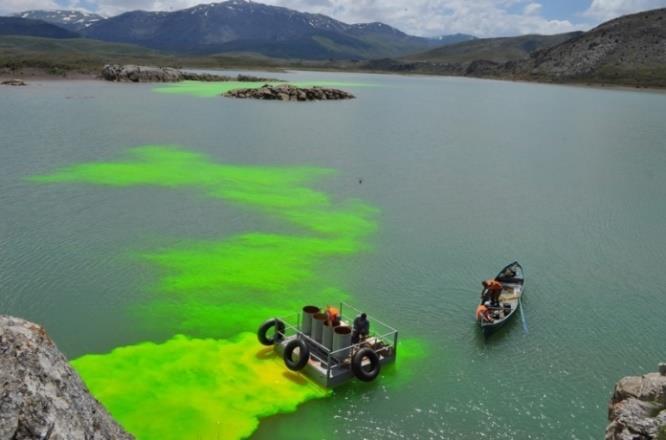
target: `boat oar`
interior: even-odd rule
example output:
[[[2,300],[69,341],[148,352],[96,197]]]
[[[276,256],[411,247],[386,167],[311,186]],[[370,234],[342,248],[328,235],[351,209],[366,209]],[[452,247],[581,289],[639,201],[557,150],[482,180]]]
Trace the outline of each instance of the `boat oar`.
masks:
[[[527,322],[525,316],[523,309],[522,301],[519,297],[519,304],[521,319],[522,325],[525,333],[527,334],[528,332]]]

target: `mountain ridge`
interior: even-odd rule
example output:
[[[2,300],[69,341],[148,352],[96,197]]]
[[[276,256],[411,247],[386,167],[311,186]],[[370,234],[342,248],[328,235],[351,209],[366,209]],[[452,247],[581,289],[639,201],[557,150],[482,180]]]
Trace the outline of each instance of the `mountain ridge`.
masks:
[[[537,50],[554,46],[583,34],[583,32],[571,32],[551,35],[529,34],[519,36],[476,39],[436,48],[422,53],[412,54],[402,58],[408,61],[423,61],[453,63],[457,62],[462,63],[483,60],[495,62],[503,62],[525,58]]]
[[[75,32],[80,32],[95,23],[106,18],[101,15],[88,12],[73,10],[28,10],[12,15],[18,17],[28,19],[40,20],[63,28]]]
[[[36,20],[18,17],[0,17],[0,35],[19,35],[41,37],[60,39],[69,38],[77,38],[81,35],[63,28],[40,20]]]
[[[245,52],[283,58],[329,59],[371,58],[377,56],[395,56],[432,47],[439,43],[434,40],[408,35],[397,29],[382,23],[347,24],[324,15],[301,12],[286,8],[241,0],[230,0],[220,3],[202,4],[181,10],[170,12],[131,11],[95,23],[82,31],[84,36],[104,41],[137,44],[154,49],[184,53],[208,54]]]

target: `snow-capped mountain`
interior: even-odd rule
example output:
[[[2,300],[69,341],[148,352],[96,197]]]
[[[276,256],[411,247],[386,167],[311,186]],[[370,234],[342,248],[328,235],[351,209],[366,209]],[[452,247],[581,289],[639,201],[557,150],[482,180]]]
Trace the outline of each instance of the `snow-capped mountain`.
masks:
[[[231,53],[252,53],[278,58],[329,59],[363,59],[399,56],[423,51],[450,43],[444,39],[435,39],[412,36],[383,23],[348,24],[321,14],[305,13],[283,7],[273,6],[246,0],[230,0],[219,3],[202,4],[182,10],[170,11],[131,11],[109,18],[86,12],[63,10],[46,11],[40,10],[26,11],[16,15],[21,18],[44,21],[78,33],[85,37],[110,42],[128,43],[169,52],[200,54]]]
[[[80,32],[86,29],[96,23],[106,18],[97,14],[87,12],[70,10],[31,10],[15,14],[15,16],[28,19],[41,20],[75,32]]]
[[[81,32],[87,37],[112,42],[132,43],[160,50],[190,53],[256,53],[279,58],[324,59],[390,57],[434,47],[442,43],[435,40],[411,36],[382,23],[357,24],[347,24],[321,14],[305,13],[289,9],[243,0],[231,0],[220,3],[204,4],[172,12],[131,11],[96,23]]]

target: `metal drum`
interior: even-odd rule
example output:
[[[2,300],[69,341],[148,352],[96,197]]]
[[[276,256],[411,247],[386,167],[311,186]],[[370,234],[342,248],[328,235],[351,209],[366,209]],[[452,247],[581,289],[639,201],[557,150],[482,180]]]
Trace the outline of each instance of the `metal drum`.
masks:
[[[347,326],[339,326],[334,329],[333,336],[333,344],[332,348],[333,352],[338,352],[333,355],[338,361],[342,361],[349,356],[350,352],[351,341],[352,335],[352,329]]]
[[[312,318],[312,330],[311,337],[317,342],[322,343],[322,337],[323,325],[327,318],[327,315],[323,313],[315,313]]]
[[[325,322],[323,326],[322,333],[322,345],[328,349],[331,350],[332,348],[334,327],[327,322]]]
[[[309,305],[302,308],[302,317],[301,330],[304,334],[308,336],[312,336],[312,323],[313,315],[320,312],[320,307]]]

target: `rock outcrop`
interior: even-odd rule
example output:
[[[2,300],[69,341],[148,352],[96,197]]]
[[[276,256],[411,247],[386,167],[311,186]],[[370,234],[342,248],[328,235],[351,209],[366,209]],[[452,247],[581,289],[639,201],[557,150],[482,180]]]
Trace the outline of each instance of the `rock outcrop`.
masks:
[[[623,377],[615,386],[614,392],[609,404],[609,424],[606,431],[605,440],[666,440],[666,364],[660,364],[658,373],[651,373],[641,376]]]
[[[597,77],[608,80],[625,77],[633,77],[640,80],[645,74],[664,83],[664,64],[666,64],[666,8],[662,8],[621,17],[607,22],[575,38],[556,46],[535,52],[528,60],[519,64],[518,73],[526,73],[533,76],[544,76],[556,79]]]
[[[243,82],[252,81],[260,82],[265,81],[271,81],[271,79],[248,76],[249,75],[239,75],[235,77],[202,73],[194,73],[168,67],[160,67],[129,65],[109,65],[104,66],[101,73],[102,78],[108,81],[119,82],[178,82],[186,80],[205,81],[239,81]]]
[[[19,79],[8,79],[10,80],[5,80],[1,82],[0,83],[1,85],[16,86],[26,86],[27,84],[23,81]]]
[[[236,89],[225,93],[223,96],[246,99],[276,100],[285,101],[301,101],[336,100],[353,99],[354,95],[338,89],[316,87],[308,88],[301,88],[285,84],[275,85],[265,84],[259,88]]]
[[[67,360],[40,326],[21,319],[0,315],[0,439],[24,440],[33,439],[68,440],[128,440],[133,438],[118,425],[96,399],[91,395],[78,375],[69,365]]]
[[[431,74],[548,82],[597,84],[666,88],[666,7],[620,17],[606,22],[586,32],[575,32],[550,36],[532,35],[479,39],[437,48],[396,59],[382,59],[365,61],[352,67],[370,71]]]

